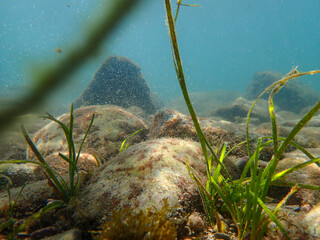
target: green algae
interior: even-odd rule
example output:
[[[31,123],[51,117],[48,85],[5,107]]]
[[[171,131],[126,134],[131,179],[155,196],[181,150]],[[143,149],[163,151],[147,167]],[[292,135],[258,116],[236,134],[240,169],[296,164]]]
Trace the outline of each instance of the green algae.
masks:
[[[128,208],[112,212],[111,219],[104,224],[101,228],[100,235],[95,239],[100,240],[126,240],[130,239],[151,240],[162,240],[175,239],[177,235],[177,231],[173,220],[168,220],[167,215],[170,209],[166,199],[163,199],[164,204],[161,210],[158,211],[154,208],[147,209],[146,211],[141,210],[137,213],[135,213],[135,209]]]
[[[187,164],[189,174],[198,186],[209,221],[213,224],[217,224],[218,231],[223,231],[219,214],[224,215],[228,212],[237,228],[237,234],[240,239],[245,239],[248,232],[251,240],[262,239],[266,231],[268,224],[273,221],[288,240],[289,236],[277,217],[278,210],[285,202],[288,197],[296,190],[297,184],[293,183],[285,183],[293,188],[285,198],[279,202],[276,208],[272,211],[267,207],[265,203],[268,191],[271,184],[276,185],[278,180],[283,176],[313,163],[318,163],[319,159],[312,156],[310,153],[300,146],[296,147],[311,159],[305,163],[295,166],[280,173],[276,174],[276,168],[284,152],[289,144],[298,145],[292,141],[301,130],[320,109],[320,101],[304,116],[292,130],[286,138],[280,139],[278,135],[276,118],[273,101],[275,94],[290,80],[305,75],[312,75],[320,72],[319,70],[300,73],[296,68],[292,69],[288,74],[262,92],[253,104],[248,114],[247,121],[247,141],[240,144],[247,143],[249,160],[239,180],[232,180],[223,163],[226,154],[226,144],[223,144],[217,151],[213,151],[202,131],[197,117],[189,97],[182,65],[176,33],[175,25],[181,1],[177,1],[178,7],[175,19],[173,19],[170,0],[164,0],[166,9],[169,32],[173,61],[177,76],[184,98],[186,104],[193,121],[206,161],[207,169],[207,180],[206,185],[202,184],[201,180],[194,170]],[[261,96],[270,91],[268,102],[271,126],[272,126],[272,135],[267,142],[262,142],[262,138],[256,139],[250,139],[249,132],[249,122],[252,109]],[[267,167],[263,170],[258,169],[258,163],[261,150],[270,144],[273,145],[274,154]],[[250,145],[252,140],[257,141],[256,150],[252,153]],[[224,210],[217,206],[217,199],[223,200]],[[320,190],[320,186],[305,186],[299,185],[299,187],[306,187],[312,189]],[[229,176],[225,177],[221,172],[223,169]],[[218,166],[214,167],[212,162],[216,162]],[[246,177],[250,171],[251,177]]]

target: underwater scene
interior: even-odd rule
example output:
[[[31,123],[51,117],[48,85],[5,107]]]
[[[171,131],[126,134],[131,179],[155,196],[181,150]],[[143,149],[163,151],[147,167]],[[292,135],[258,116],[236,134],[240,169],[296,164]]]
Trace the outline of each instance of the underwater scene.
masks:
[[[103,240],[129,239],[146,240],[184,239],[229,240],[284,239],[307,240],[320,239],[320,27],[319,22],[320,0],[280,0],[91,0],[9,0],[0,3],[0,239]]]

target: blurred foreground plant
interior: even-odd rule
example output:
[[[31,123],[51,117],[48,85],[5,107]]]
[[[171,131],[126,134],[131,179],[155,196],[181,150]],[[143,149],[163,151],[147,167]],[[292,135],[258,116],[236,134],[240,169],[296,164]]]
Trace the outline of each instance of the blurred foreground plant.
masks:
[[[111,35],[114,30],[119,24],[122,19],[127,15],[140,0],[111,0],[110,3],[103,13],[101,19],[93,25],[86,39],[79,45],[67,54],[66,54],[64,58],[56,62],[56,64],[43,68],[40,75],[36,79],[37,84],[33,86],[29,94],[19,99],[14,103],[0,111],[0,132],[18,116],[28,112],[31,109],[38,105],[52,92],[59,86],[65,83],[69,76],[77,69],[85,63],[85,61],[94,56],[99,52],[99,48],[105,39]]]
[[[253,104],[248,114],[247,121],[247,140],[241,143],[236,146],[247,143],[249,160],[246,165],[239,180],[233,180],[223,164],[224,159],[230,152],[226,152],[226,143],[214,151],[207,141],[202,131],[188,94],[179,50],[175,28],[175,24],[181,2],[178,0],[178,6],[175,19],[173,20],[170,0],[164,0],[165,4],[174,64],[176,72],[183,95],[190,114],[192,118],[206,161],[207,169],[207,181],[204,186],[196,173],[187,162],[188,170],[191,176],[198,186],[207,215],[208,219],[211,224],[217,224],[218,231],[223,231],[223,225],[219,215],[229,214],[237,228],[237,234],[240,239],[244,239],[248,232],[251,240],[262,239],[270,221],[274,222],[288,239],[289,237],[284,228],[276,216],[280,208],[293,193],[299,188],[304,188],[316,190],[320,190],[320,186],[314,186],[281,181],[281,178],[290,173],[313,163],[319,164],[320,158],[316,158],[305,149],[294,142],[294,138],[318,111],[320,108],[320,101],[301,119],[286,138],[279,138],[277,130],[276,117],[274,109],[273,98],[276,93],[286,84],[288,80],[305,75],[319,73],[319,70],[301,73],[295,68],[280,80],[268,87],[257,99]],[[263,143],[262,138],[256,139],[250,139],[249,134],[249,124],[251,112],[254,106],[261,96],[270,91],[268,102],[270,116],[272,127],[272,137],[264,137],[268,140]],[[278,173],[276,173],[277,166],[284,152],[290,143],[311,159],[304,163],[295,166]],[[292,188],[285,198],[280,201],[274,210],[270,210],[265,203],[267,195],[270,185],[290,186]],[[258,166],[259,157],[261,150],[270,144],[273,144],[274,155],[265,169],[259,169]],[[250,144],[253,140],[257,140],[256,149],[252,154]],[[222,200],[222,207],[217,203]],[[250,177],[247,176],[250,170]],[[279,141],[283,141],[280,146]],[[212,164],[215,163],[216,167]]]

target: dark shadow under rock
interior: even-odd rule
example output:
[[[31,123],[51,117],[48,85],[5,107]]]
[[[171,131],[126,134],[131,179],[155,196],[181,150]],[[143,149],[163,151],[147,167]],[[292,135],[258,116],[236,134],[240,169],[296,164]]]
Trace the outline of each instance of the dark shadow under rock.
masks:
[[[117,105],[126,108],[133,106],[137,106],[149,113],[155,112],[156,108],[152,101],[149,87],[140,71],[140,67],[130,60],[124,57],[115,56],[111,56],[102,64],[85,90],[79,98],[75,100],[74,104],[75,108],[91,105],[101,105],[108,104]]]

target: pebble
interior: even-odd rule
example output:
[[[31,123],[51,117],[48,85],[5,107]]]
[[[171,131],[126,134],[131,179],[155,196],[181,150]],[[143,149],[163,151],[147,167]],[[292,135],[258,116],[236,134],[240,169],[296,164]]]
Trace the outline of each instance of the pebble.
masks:
[[[48,226],[50,227],[43,228],[33,232],[32,234],[31,232],[30,238],[33,240],[37,240],[42,239],[46,237],[51,236],[57,233],[57,229],[55,227],[51,226]]]
[[[224,233],[215,233],[214,236],[216,239],[231,240],[230,236]]]

